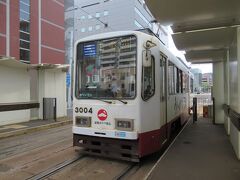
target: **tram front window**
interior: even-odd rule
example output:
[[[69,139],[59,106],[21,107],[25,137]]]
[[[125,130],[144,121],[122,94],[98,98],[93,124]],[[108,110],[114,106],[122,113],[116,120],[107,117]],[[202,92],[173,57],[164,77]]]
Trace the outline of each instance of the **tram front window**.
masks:
[[[108,39],[95,41],[79,43],[77,47],[76,76],[76,97],[80,99],[96,99],[100,98],[105,99],[112,99],[116,98],[121,99],[130,99],[135,97],[136,91],[136,69],[137,47],[137,41],[134,35]]]

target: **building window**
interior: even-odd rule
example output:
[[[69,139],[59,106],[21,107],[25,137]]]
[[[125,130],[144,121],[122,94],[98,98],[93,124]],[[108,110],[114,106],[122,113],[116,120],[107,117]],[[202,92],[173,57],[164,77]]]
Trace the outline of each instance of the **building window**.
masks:
[[[20,1],[20,10],[21,10],[25,12],[30,13],[29,8],[29,4],[23,3],[25,2]]]
[[[20,47],[26,49],[30,49],[30,43],[31,42],[27,41],[20,39]]]
[[[105,10],[103,14],[104,16],[108,16],[109,14],[109,12]]]
[[[30,61],[27,59],[30,59],[30,51],[25,49],[20,48],[20,60],[24,61],[28,60],[26,61]]]
[[[88,15],[88,19],[92,19],[92,15]]]
[[[81,28],[81,32],[85,32],[85,28]]]
[[[91,27],[90,25],[88,28],[88,31],[92,31],[93,29],[92,25]]]
[[[20,26],[19,34],[20,40],[19,39],[20,49],[20,60],[24,62],[29,63],[30,61],[30,0],[20,0],[19,3],[19,14],[20,22],[19,26]]]
[[[20,10],[20,20],[28,21],[29,23],[30,19],[30,14],[27,12]]]
[[[143,29],[143,27],[139,22],[135,20],[134,23],[138,29]]]
[[[80,18],[81,20],[85,20],[85,16],[81,16]]]
[[[151,28],[152,28],[152,25],[147,19],[140,11],[139,9],[135,7],[135,9],[134,7],[135,11],[146,24]]]
[[[20,31],[27,33],[31,32],[30,31],[30,23],[23,20],[20,20]]]
[[[26,32],[20,30],[20,39],[28,41],[30,41],[30,34]]]
[[[21,2],[26,4],[29,5],[30,4],[30,0],[21,0]]]
[[[140,0],[137,1],[142,5],[142,1]]]
[[[96,30],[98,30],[102,27],[100,25],[96,25]]]
[[[100,13],[98,12],[97,11],[95,17],[98,18],[100,18]]]

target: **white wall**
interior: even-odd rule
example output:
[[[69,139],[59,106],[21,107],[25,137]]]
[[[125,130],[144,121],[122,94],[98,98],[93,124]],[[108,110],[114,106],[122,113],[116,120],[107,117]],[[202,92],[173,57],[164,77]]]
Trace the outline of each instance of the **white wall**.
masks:
[[[240,160],[240,131],[238,131],[238,130],[232,122],[230,122],[230,130],[231,128],[230,135],[230,140],[232,144],[233,148],[234,149],[238,159]]]
[[[67,111],[66,92],[66,73],[59,69],[53,70],[48,69],[44,70],[39,70],[39,80],[38,78],[39,84],[39,103],[40,101],[39,118],[42,119],[43,119],[43,98],[57,98],[57,118],[63,117],[67,116]]]
[[[227,50],[226,53],[226,57],[224,63],[224,91],[225,92],[224,95],[224,103],[228,105],[230,104],[230,97],[229,90],[230,92],[229,88],[230,84],[229,73],[229,50]],[[230,134],[230,119],[224,112],[224,123],[225,129],[228,135]]]
[[[240,28],[237,28],[235,33],[234,34],[234,38],[229,50],[229,78],[230,82],[229,87],[230,95],[229,93],[230,99],[230,108],[237,112],[238,113],[240,113]],[[232,122],[230,122],[230,139],[233,147],[238,158],[239,160],[240,158],[240,131],[236,128]]]
[[[0,103],[8,103],[25,102],[29,102],[30,100],[30,80],[29,75],[26,69],[20,68],[10,67],[1,65],[0,68]],[[10,124],[15,123],[27,121],[30,119],[30,110],[17,110],[19,111],[14,111],[0,112],[0,125]]]
[[[223,62],[215,62],[217,63],[213,63],[213,96],[215,99],[215,122],[218,124],[223,124],[224,122],[224,113],[223,109],[224,99],[224,71]]]
[[[39,94],[38,87],[39,89],[38,84],[39,86],[38,79],[38,71],[34,69],[32,69],[29,71],[30,79],[30,97],[31,101],[35,101],[38,102],[38,96]],[[30,110],[31,114],[31,120],[34,120],[39,119],[39,109],[37,108],[35,108]]]

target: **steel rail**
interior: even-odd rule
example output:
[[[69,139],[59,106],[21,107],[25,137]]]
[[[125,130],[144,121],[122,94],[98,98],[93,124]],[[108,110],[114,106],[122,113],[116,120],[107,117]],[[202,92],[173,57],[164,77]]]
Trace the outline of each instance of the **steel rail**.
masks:
[[[113,178],[113,180],[119,180],[123,178],[135,167],[139,165],[139,163],[133,163],[131,164],[122,170],[118,175]]]
[[[55,174],[64,168],[72,164],[85,157],[87,156],[85,155],[81,155],[83,156],[78,157],[80,156],[74,158],[70,160],[65,161],[45,171],[43,171],[26,179],[27,180],[41,180],[46,178],[54,174]]]

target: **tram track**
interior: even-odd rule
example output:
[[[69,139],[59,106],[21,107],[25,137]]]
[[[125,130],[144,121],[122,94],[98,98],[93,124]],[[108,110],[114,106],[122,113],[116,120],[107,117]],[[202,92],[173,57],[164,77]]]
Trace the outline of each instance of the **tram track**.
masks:
[[[26,179],[27,180],[41,180],[49,177],[55,174],[65,168],[77,162],[87,156],[85,155],[81,155],[81,156],[73,158],[73,159],[65,161],[53,167],[41,172]]]
[[[148,175],[152,170],[153,166],[159,161],[157,160],[166,154],[164,152],[168,150],[169,144],[171,144],[175,140],[180,133],[180,129],[179,131],[170,141],[162,151],[156,154],[144,159],[142,163],[128,163],[126,164],[122,162],[126,166],[122,168],[119,168],[116,172],[115,170],[115,175],[109,177],[106,172],[106,174],[104,175],[106,179],[120,180],[127,179],[139,179],[139,177],[146,177],[146,173]],[[50,178],[56,179],[56,177],[60,178],[61,180],[61,175],[59,175],[55,177],[54,176],[62,172],[62,173],[66,175],[65,173],[69,174],[69,171],[63,172],[66,168],[67,169],[75,168],[80,170],[82,166],[79,166],[79,163],[82,164],[81,161],[85,157],[90,157],[87,155],[83,155],[70,159],[72,160],[67,160],[48,169],[26,179],[27,180],[38,180]],[[101,166],[100,162],[98,162],[99,158],[95,157],[93,162],[97,162],[97,166]],[[92,178],[91,173],[87,172],[85,177],[89,176],[90,180]],[[84,168],[86,169],[92,169],[92,166],[89,166]],[[150,165],[152,167],[146,167],[145,168],[146,164]],[[101,162],[105,160],[101,158],[100,157]],[[152,160],[147,160],[150,158]],[[185,124],[184,128],[187,125]],[[106,162],[108,161],[107,159]],[[110,163],[112,162],[111,160]],[[97,172],[92,172],[95,173]]]
[[[58,128],[49,130],[50,131],[44,131],[33,133],[31,134],[18,136],[0,140],[0,161],[5,160],[10,158],[14,158],[14,156],[22,156],[25,154],[27,154],[32,151],[43,149],[49,146],[52,146],[59,143],[66,141],[72,141],[71,126],[66,126]]]
[[[152,172],[156,165],[165,155],[168,151],[169,149],[188,124],[191,121],[189,121],[181,127],[165,145],[161,150],[162,151],[156,152],[156,153],[142,159],[142,160],[140,163],[136,163],[135,166],[131,167],[128,167],[129,169],[126,168],[124,172],[123,170],[120,175],[114,179],[118,180],[127,179],[131,179],[135,180],[143,178],[144,179],[148,179],[149,176]],[[134,169],[137,165],[139,167],[135,169]]]
[[[118,175],[113,178],[113,180],[120,180],[127,176],[135,167],[140,167],[140,164],[138,163],[133,163],[131,164],[122,170]]]
[[[60,141],[38,148],[16,155],[0,161],[4,165],[10,168],[3,173],[0,172],[0,176],[5,177],[9,179],[25,179],[29,180],[34,179],[66,179],[70,177],[75,177],[72,179],[81,179],[85,177],[89,179],[112,179],[116,180],[129,179],[139,179],[148,177],[157,161],[161,158],[169,145],[175,139],[180,132],[179,132],[174,136],[172,137],[170,141],[166,144],[166,148],[163,148],[162,151],[147,157],[143,158],[140,163],[127,162],[118,160],[114,160],[90,156],[82,154],[80,148],[78,151],[72,147],[71,143],[65,143],[71,140],[70,138],[64,139]],[[111,173],[109,170],[111,167]],[[185,126],[188,124],[186,122]]]

